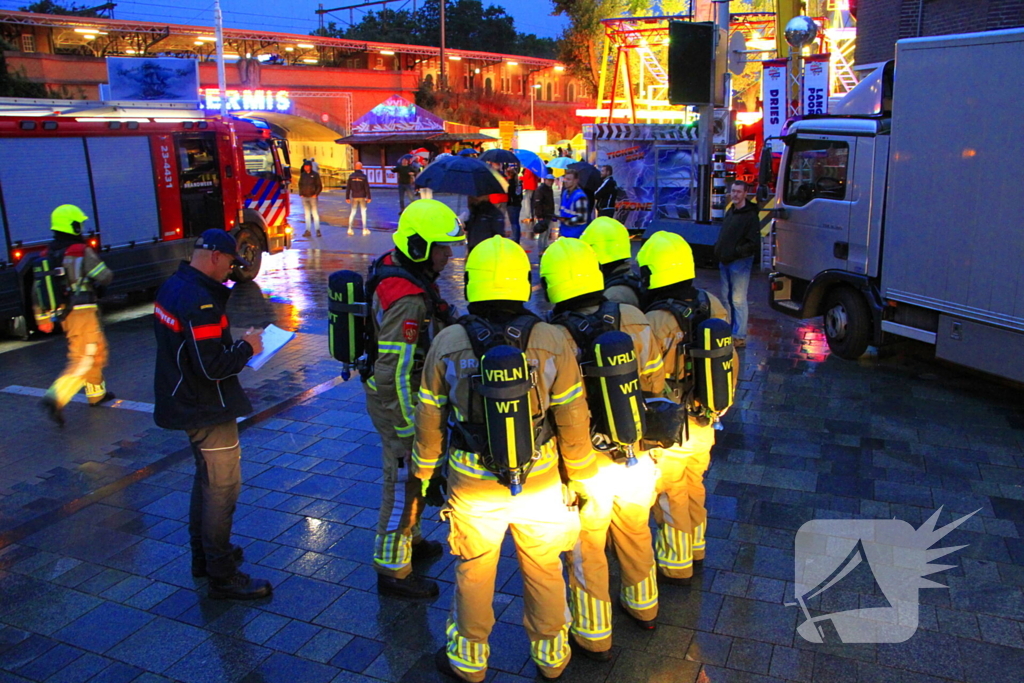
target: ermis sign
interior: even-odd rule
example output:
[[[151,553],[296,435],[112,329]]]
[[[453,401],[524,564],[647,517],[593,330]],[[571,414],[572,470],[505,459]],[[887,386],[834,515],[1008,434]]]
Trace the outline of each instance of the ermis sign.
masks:
[[[226,111],[247,111],[290,112],[292,105],[289,92],[284,90],[277,91],[267,90],[226,90]],[[200,88],[200,101],[203,108],[210,110],[220,110],[221,106],[220,94],[218,88]]]

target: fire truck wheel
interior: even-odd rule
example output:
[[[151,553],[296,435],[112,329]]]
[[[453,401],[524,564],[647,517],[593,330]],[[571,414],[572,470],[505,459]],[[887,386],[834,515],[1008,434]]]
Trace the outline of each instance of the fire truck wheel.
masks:
[[[832,352],[843,359],[852,360],[859,358],[866,350],[870,341],[872,322],[871,313],[863,296],[851,287],[842,286],[834,289],[827,295],[823,318],[826,340]]]
[[[236,235],[239,254],[249,262],[249,267],[234,266],[231,277],[237,282],[246,282],[254,280],[258,276],[261,266],[262,256],[264,249],[260,238],[254,230],[243,226]]]

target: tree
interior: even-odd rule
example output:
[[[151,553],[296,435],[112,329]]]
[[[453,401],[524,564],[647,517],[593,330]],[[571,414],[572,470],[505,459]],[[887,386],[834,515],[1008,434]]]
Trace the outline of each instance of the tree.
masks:
[[[85,17],[99,17],[104,6],[90,8],[86,7],[79,7],[76,3],[71,3],[69,7],[55,0],[38,0],[30,5],[18,8],[21,11],[39,13],[65,15],[73,15]]]
[[[0,40],[0,97],[44,98],[49,95],[45,86],[28,80],[23,73],[9,70],[3,51],[14,49],[7,43]]]
[[[588,85],[592,93],[596,93],[600,72],[600,60],[603,47],[603,30],[602,20],[626,13],[638,15],[638,11],[648,6],[643,0],[552,0],[554,15],[568,17],[569,25],[563,32],[559,40],[559,58],[566,66],[568,73]]]

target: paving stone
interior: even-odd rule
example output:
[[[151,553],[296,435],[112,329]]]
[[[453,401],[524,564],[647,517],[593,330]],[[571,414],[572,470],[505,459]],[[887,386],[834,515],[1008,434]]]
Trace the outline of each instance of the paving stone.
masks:
[[[326,665],[282,653],[274,653],[260,664],[250,675],[242,679],[243,683],[264,683],[268,681],[303,681],[303,683],[330,683],[338,673],[338,669]]]
[[[173,679],[198,683],[204,682],[237,681],[253,670],[272,654],[271,650],[215,633],[167,670],[167,675]]]
[[[146,670],[162,673],[195,647],[208,638],[209,634],[200,629],[161,617],[155,619],[105,653],[110,657]]]
[[[140,629],[155,617],[145,612],[109,602],[105,602],[54,634],[55,638],[83,649],[100,654],[104,653],[112,647]]]

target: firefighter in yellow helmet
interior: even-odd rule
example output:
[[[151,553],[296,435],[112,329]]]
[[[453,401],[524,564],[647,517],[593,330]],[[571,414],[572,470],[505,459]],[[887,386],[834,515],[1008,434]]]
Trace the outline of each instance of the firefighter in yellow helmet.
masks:
[[[443,515],[449,520],[451,552],[458,557],[454,600],[447,627],[447,645],[434,657],[438,668],[444,675],[466,681],[483,681],[487,672],[490,634],[495,620],[492,605],[501,546],[507,531],[511,531],[523,577],[524,621],[534,661],[544,679],[558,678],[570,660],[568,614],[560,554],[574,546],[579,533],[579,517],[561,481],[560,467],[572,478],[586,478],[596,473],[582,380],[571,343],[558,329],[541,321],[524,307],[531,293],[529,260],[520,245],[499,235],[482,242],[471,251],[466,262],[466,294],[470,314],[438,334],[426,358],[416,413],[416,441],[413,453],[413,474],[426,483],[447,465],[449,496]]]
[[[695,270],[691,248],[681,236],[665,231],[654,234],[638,252],[637,262],[644,287],[644,306],[653,334],[661,345],[666,377],[666,397],[679,406],[682,419],[675,444],[653,451],[658,463],[659,475],[654,513],[658,526],[655,548],[660,576],[666,582],[688,585],[693,575],[695,563],[701,563],[705,556],[705,537],[707,518],[703,478],[710,464],[710,452],[715,440],[715,423],[719,417],[695,401],[694,376],[691,357],[695,330],[700,323],[710,317],[724,321],[728,319],[727,312],[715,296],[694,286]],[[731,384],[738,375],[738,360],[733,350]]]
[[[396,248],[375,260],[366,280],[367,297],[372,303],[372,324],[377,346],[369,351],[369,370],[363,374],[367,411],[381,438],[383,471],[382,497],[373,554],[379,592],[406,598],[427,598],[439,593],[436,582],[412,575],[412,562],[442,554],[441,543],[422,539],[419,524],[424,506],[418,483],[408,475],[414,435],[413,414],[418,394],[423,360],[436,333],[454,319],[451,307],[441,298],[435,282],[452,255],[452,245],[465,242],[457,216],[444,204],[433,199],[413,201],[400,216],[398,228],[393,238]]]
[[[82,224],[89,219],[77,206],[66,204],[57,207],[51,214],[52,240],[42,255],[34,261],[32,296],[36,325],[44,333],[52,332],[58,323],[64,328],[68,344],[68,362],[64,371],[48,390],[42,401],[43,407],[58,425],[64,426],[63,408],[84,386],[89,406],[98,406],[115,398],[114,394],[106,389],[103,373],[107,360],[108,349],[98,313],[98,289],[111,284],[114,274],[87,243],[82,233]]]
[[[635,307],[640,307],[641,284],[639,276],[634,272],[631,261],[630,237],[628,231],[622,223],[610,217],[602,216],[592,221],[584,231],[580,238],[594,249],[600,264],[601,271],[604,276],[605,297],[609,300],[628,304]]]
[[[640,451],[639,436],[643,431],[628,429],[643,409],[643,397],[660,396],[665,391],[664,368],[660,348],[643,313],[633,306],[605,299],[604,280],[594,250],[580,239],[562,238],[546,250],[540,261],[540,276],[549,301],[555,305],[549,322],[558,326],[581,362],[591,416],[591,426],[598,473],[592,478],[571,484],[583,499],[580,505],[581,535],[569,558],[570,607],[573,618],[572,637],[589,659],[610,661],[612,640],[612,600],[605,546],[610,537],[621,567],[621,584],[618,601],[627,614],[644,629],[653,629],[658,611],[658,592],[649,516],[655,497],[657,469],[650,455]],[[615,342],[608,332],[624,332],[632,367],[628,374],[597,376],[601,348]],[[628,407],[610,402],[608,393],[621,400],[628,393],[634,402]],[[630,436],[621,436],[623,425]]]

